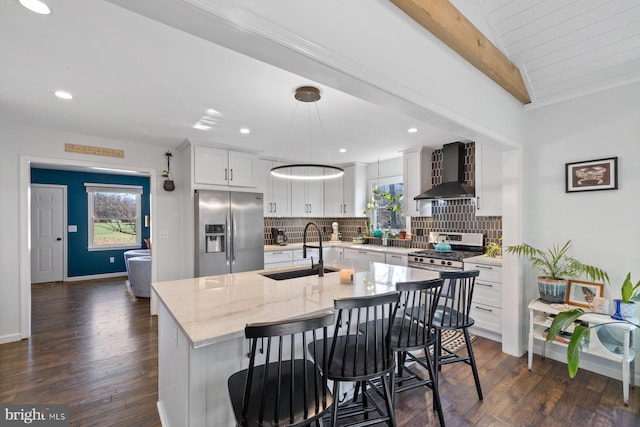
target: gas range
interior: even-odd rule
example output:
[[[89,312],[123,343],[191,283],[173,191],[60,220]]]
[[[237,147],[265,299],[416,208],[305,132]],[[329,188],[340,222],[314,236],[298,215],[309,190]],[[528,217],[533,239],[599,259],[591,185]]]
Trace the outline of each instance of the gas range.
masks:
[[[477,233],[430,232],[428,238],[431,249],[413,251],[408,254],[408,266],[411,267],[439,271],[458,271],[463,269],[463,260],[468,257],[479,255],[483,253],[483,234]],[[435,250],[435,244],[444,241],[451,246],[451,251],[444,252]]]

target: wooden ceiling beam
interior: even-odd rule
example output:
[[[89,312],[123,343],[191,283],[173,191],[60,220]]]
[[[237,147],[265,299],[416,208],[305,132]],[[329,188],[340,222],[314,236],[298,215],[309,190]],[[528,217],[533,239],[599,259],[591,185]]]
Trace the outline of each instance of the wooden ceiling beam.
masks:
[[[436,36],[444,43],[493,80],[523,104],[529,104],[531,100],[518,68],[488,39],[465,17],[447,0],[389,0],[418,23]]]

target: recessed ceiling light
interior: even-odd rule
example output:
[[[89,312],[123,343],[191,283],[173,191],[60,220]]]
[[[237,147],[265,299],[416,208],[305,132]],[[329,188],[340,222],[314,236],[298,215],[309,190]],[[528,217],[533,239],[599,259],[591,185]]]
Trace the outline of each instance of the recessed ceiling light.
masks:
[[[206,131],[211,129],[211,126],[209,126],[205,125],[200,122],[198,122],[192,126],[193,128]]]
[[[418,131],[418,129],[414,127],[413,128],[409,128],[407,132],[410,133],[417,133]]]
[[[250,129],[246,128],[241,128],[240,131],[240,133],[245,134],[249,134],[251,132]]]
[[[343,148],[339,149],[340,154],[341,153],[344,153],[348,151],[344,148]]]
[[[71,93],[62,90],[58,90],[53,94],[59,98],[67,100],[71,100],[73,97]]]
[[[51,12],[48,6],[43,2],[39,0],[19,0],[20,4],[24,7],[31,11],[39,14],[46,15],[50,14]]]

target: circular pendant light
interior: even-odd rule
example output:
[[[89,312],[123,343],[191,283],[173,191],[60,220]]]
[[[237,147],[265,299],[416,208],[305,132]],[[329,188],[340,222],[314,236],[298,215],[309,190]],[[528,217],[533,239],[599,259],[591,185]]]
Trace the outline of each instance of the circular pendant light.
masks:
[[[338,166],[318,164],[311,163],[303,163],[283,165],[274,167],[269,172],[274,176],[281,178],[297,180],[323,180],[337,178],[344,174],[344,170]],[[310,86],[304,86],[296,89],[294,97],[298,101],[307,103],[316,102],[321,99],[320,92],[318,88]],[[309,144],[311,148],[311,138]]]

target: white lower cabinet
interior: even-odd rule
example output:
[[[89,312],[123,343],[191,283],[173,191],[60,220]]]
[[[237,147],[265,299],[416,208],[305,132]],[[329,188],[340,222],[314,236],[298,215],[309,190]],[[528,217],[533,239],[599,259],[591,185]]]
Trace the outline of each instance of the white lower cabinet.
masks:
[[[264,252],[264,270],[270,270],[279,268],[290,267],[293,265],[293,259],[291,250],[283,250],[279,251],[274,251]]]
[[[324,259],[326,261],[343,261],[344,259],[344,255],[343,248],[333,247],[329,247],[331,248],[328,248],[325,254]]]
[[[293,265],[305,265],[311,267],[312,262],[311,258],[313,258],[313,263],[317,264],[319,260],[319,249],[315,248],[307,248],[307,258],[303,257],[303,249],[296,249],[292,251],[293,255]],[[326,256],[328,252],[329,248],[323,247],[323,261],[326,261]]]
[[[385,253],[376,251],[369,251],[365,250],[357,249],[344,248],[344,261],[368,261],[386,263],[386,257]]]
[[[464,261],[464,270],[479,270],[480,274],[476,280],[470,314],[476,323],[471,331],[477,334],[501,342],[502,330],[502,279],[501,266],[498,266],[488,259],[486,263],[481,261],[471,262]]]
[[[387,264],[403,266],[407,266],[408,264],[408,256],[406,255],[394,254],[387,253],[385,257],[385,261]]]

